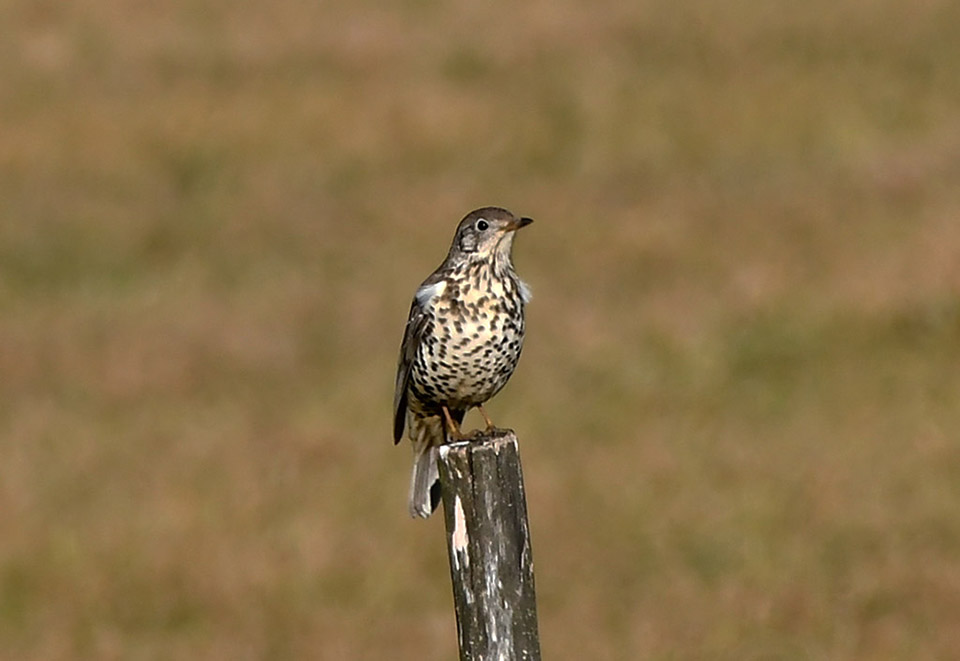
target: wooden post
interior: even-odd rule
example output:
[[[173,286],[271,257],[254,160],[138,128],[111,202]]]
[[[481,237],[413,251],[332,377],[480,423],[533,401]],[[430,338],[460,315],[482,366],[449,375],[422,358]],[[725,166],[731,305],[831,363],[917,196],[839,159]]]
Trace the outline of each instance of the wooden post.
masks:
[[[510,430],[496,430],[467,441],[441,446],[439,466],[461,661],[540,661],[532,556],[524,490],[516,436]]]

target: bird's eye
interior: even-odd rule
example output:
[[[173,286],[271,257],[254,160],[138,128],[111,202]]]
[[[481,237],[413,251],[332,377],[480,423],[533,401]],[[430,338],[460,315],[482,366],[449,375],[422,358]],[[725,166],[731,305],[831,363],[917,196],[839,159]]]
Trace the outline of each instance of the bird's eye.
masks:
[[[488,222],[487,221],[483,219],[479,219],[476,224],[476,226],[477,230],[482,231],[487,230],[489,226]]]

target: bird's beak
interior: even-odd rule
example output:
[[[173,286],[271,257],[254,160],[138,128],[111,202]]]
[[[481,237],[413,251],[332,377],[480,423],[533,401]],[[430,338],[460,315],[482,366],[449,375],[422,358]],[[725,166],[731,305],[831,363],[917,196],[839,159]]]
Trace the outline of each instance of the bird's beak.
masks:
[[[506,231],[515,231],[520,229],[532,223],[533,219],[526,217],[522,217],[506,225]]]

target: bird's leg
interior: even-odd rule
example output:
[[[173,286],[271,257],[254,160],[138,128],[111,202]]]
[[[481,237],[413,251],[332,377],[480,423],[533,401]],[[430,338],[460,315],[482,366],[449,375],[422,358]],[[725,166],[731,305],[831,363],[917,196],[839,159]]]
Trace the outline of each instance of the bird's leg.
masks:
[[[496,429],[493,423],[481,405],[477,405],[477,407],[486,424],[486,432],[491,432]]]
[[[452,441],[460,441],[464,439],[464,437],[457,423],[453,419],[448,409],[445,405],[441,405],[444,419],[450,433],[449,436]]]

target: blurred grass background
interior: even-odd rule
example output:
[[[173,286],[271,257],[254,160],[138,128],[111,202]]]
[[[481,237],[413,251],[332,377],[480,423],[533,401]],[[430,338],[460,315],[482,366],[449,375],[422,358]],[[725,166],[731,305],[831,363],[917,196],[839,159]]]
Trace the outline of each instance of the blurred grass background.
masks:
[[[488,410],[521,436],[533,530],[544,659],[960,659],[960,31],[960,4],[943,0],[667,2],[306,2],[8,1],[0,11],[0,364],[0,659],[452,659],[457,651],[441,517],[417,524],[405,515],[410,449],[390,444],[390,410],[397,347],[413,289],[443,258],[456,222],[471,208],[497,203],[538,220],[517,242],[514,261],[535,292],[524,359],[511,384]]]

